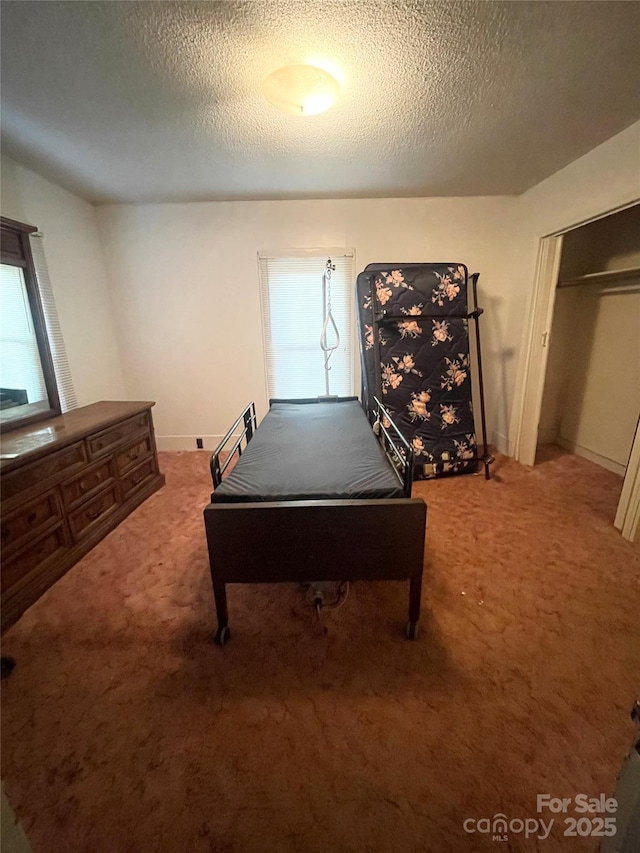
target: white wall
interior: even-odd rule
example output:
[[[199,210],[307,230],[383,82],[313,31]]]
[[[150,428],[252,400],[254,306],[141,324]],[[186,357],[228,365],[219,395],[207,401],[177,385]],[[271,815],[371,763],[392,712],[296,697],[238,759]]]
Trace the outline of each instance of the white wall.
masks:
[[[640,195],[640,125],[639,121],[519,196],[524,228],[531,246],[540,237],[567,229],[619,206],[637,200]]]
[[[260,250],[295,247],[343,246],[355,249],[358,270],[371,261],[461,260],[480,273],[481,302],[486,311],[482,321],[490,439],[504,452],[513,449],[512,415],[522,401],[525,325],[531,315],[533,286],[540,238],[627,203],[640,196],[640,121],[520,197],[346,200],[204,203],[103,207],[98,210],[98,219],[110,276],[128,396],[157,399],[155,416],[160,445],[169,448],[194,447],[194,436],[220,436],[249,399],[255,399],[262,412],[266,406],[256,254]]]
[[[520,197],[344,200],[206,203],[94,207],[3,157],[3,214],[33,223],[43,231],[53,286],[80,404],[107,397],[155,399],[159,403],[154,415],[161,446],[169,448],[194,447],[193,437],[222,435],[239,409],[253,397],[264,412],[266,404],[256,254],[260,250],[295,247],[343,246],[355,249],[358,270],[371,261],[459,260],[480,273],[481,302],[486,311],[482,321],[490,438],[501,450],[509,450],[522,397],[527,333],[523,323],[530,315],[539,239],[640,197],[640,121]]]
[[[540,240],[544,236],[564,231],[590,219],[632,202],[640,198],[640,121],[625,130],[534,187],[519,197],[519,218],[522,237],[518,273],[524,280],[525,313],[527,321],[519,351],[517,378],[513,401],[510,435],[512,446],[515,439],[524,403],[525,377],[529,355],[529,344],[535,309],[533,294]],[[537,340],[532,345],[537,348],[541,344]],[[531,428],[536,432],[538,425],[531,424]]]
[[[566,400],[558,435],[559,443],[583,455],[594,454],[605,466],[622,473],[627,463],[640,413],[640,292],[610,293],[598,293],[597,289],[589,288],[580,307],[584,316],[576,335],[576,361],[566,387]]]
[[[92,205],[7,158],[2,156],[2,215],[37,227],[44,235],[44,246],[53,290],[79,406],[103,399],[124,399],[125,395],[122,366],[116,340],[114,320],[109,295],[104,261],[96,223],[96,211]]]
[[[640,413],[640,290],[616,290],[613,285],[609,289],[596,286],[568,288],[557,293],[553,328],[539,432],[539,442],[554,441],[620,474],[624,473]]]
[[[358,271],[372,261],[460,261],[481,274],[486,373],[489,431],[501,444],[505,444],[514,380],[514,360],[525,312],[525,284],[515,273],[517,258],[516,198],[494,197],[490,198],[283,201],[104,206],[98,210],[98,219],[110,276],[128,396],[156,399],[157,405],[154,415],[160,448],[195,448],[194,436],[209,437],[208,445],[224,434],[243,406],[254,398],[262,414],[266,406],[257,264],[257,251],[298,247],[354,247]]]

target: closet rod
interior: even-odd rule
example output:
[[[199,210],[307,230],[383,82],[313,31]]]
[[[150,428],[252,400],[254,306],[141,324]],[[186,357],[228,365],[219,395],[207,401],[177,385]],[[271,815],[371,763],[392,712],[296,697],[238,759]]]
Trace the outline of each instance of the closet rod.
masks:
[[[640,267],[618,270],[612,270],[593,273],[559,281],[557,287],[559,288],[581,286],[593,284],[612,284],[621,282],[632,279],[640,279]]]
[[[616,287],[607,288],[600,291],[599,296],[605,296],[634,293],[640,293],[640,283],[638,284],[621,285]]]

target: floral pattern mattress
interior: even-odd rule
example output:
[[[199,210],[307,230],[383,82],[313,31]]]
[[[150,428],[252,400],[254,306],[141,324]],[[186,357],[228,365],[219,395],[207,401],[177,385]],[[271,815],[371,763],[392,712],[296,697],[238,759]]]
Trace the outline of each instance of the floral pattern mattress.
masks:
[[[415,458],[415,476],[424,478],[445,474],[475,472],[478,465],[471,387],[467,292],[468,272],[465,265],[457,263],[369,265],[357,278],[357,292],[363,380],[363,401],[369,411],[374,411],[373,396],[377,396],[389,411],[399,429],[413,447]]]

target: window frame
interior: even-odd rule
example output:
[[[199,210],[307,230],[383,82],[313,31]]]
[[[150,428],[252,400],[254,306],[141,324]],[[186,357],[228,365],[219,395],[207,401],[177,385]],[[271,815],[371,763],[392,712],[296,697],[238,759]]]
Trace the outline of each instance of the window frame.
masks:
[[[61,414],[61,407],[53,360],[49,343],[45,320],[29,238],[30,234],[37,232],[38,228],[6,217],[0,217],[0,264],[22,268],[29,306],[33,323],[48,401],[48,409],[4,421],[0,419],[0,433],[8,432]]]
[[[265,305],[263,297],[263,285],[261,265],[261,261],[275,260],[284,258],[335,257],[351,258],[352,276],[356,276],[356,249],[343,246],[323,247],[313,247],[278,248],[258,251],[256,255],[257,264],[263,363],[265,396],[267,404],[270,398],[269,385],[269,375],[267,349],[268,344],[265,323]],[[359,397],[360,393],[358,389],[361,383],[361,379],[357,325],[357,309],[353,307],[350,326],[348,330],[351,344],[351,360],[350,368],[352,384],[352,394]],[[352,284],[353,288],[352,299],[355,307],[355,277]]]

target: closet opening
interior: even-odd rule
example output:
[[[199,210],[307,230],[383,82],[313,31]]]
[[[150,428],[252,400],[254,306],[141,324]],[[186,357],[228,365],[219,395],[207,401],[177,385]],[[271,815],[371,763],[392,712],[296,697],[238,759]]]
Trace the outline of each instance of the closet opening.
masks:
[[[552,323],[550,327],[545,376],[537,438],[536,465],[567,454],[583,457],[600,467],[602,488],[621,497],[640,417],[640,204],[628,208],[571,230],[563,235],[559,261]],[[589,476],[596,482],[598,469],[589,468]],[[616,518],[616,525],[622,530],[624,519]],[[627,483],[626,491],[631,491],[633,484]],[[575,471],[584,471],[577,462]],[[614,523],[615,507],[610,513]]]

